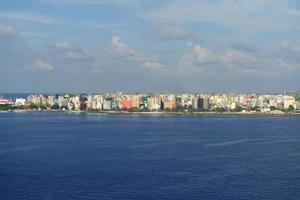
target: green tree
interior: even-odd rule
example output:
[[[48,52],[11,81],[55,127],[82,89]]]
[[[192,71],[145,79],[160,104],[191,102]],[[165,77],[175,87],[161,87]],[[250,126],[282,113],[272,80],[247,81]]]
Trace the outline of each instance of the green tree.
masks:
[[[140,109],[136,107],[132,107],[127,110],[130,112],[139,112],[140,110]]]
[[[294,112],[295,109],[294,106],[290,105],[287,110],[289,112]]]
[[[197,112],[210,112],[210,110],[208,109],[203,108],[199,108],[198,107]]]
[[[58,110],[59,109],[59,105],[57,104],[55,104],[50,107],[52,110]]]
[[[0,105],[0,110],[6,110],[4,111],[15,109],[16,107],[12,105],[8,104],[3,104],[5,105]]]
[[[232,111],[237,112],[242,112],[243,108],[242,110],[242,107],[238,106]]]
[[[249,108],[253,111],[260,111],[260,107],[259,106],[256,106]]]
[[[47,108],[47,107],[43,105],[42,104],[39,108],[43,110],[46,110]]]
[[[272,111],[277,110],[275,106],[271,106],[270,109]]]
[[[36,104],[32,103],[29,105],[30,110],[31,109],[38,109],[38,106]]]
[[[217,108],[216,111],[221,113],[226,112],[226,109],[222,107],[221,108]]]

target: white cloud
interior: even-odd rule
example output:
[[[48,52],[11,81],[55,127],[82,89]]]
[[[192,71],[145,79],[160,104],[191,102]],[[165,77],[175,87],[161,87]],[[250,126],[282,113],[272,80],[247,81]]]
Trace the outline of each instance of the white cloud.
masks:
[[[151,69],[161,68],[162,66],[162,64],[157,62],[146,62],[145,64],[144,62],[144,67]]]
[[[198,64],[199,63],[204,63],[212,60],[213,55],[212,54],[208,49],[202,47],[198,44],[197,44],[193,46],[192,45],[191,49],[193,52],[195,56],[195,58]]]
[[[71,47],[69,43],[67,42],[57,42],[55,45],[56,48],[61,49],[71,49]]]
[[[164,25],[155,29],[154,34],[154,36],[156,32],[157,33],[159,38],[162,39],[168,40],[175,39],[187,39],[192,37],[194,35],[184,30],[182,27],[173,25]]]
[[[77,61],[75,60],[80,60],[84,59],[84,54],[83,56],[82,52],[74,51],[68,51],[68,53],[67,51],[63,57],[68,60],[72,60]]]
[[[287,60],[290,62],[293,62],[294,64],[299,66],[300,60],[300,44],[298,43],[284,42],[281,49],[281,53],[285,58]]]
[[[288,10],[287,9],[287,14],[295,17],[300,17],[300,10],[292,9]]]
[[[208,49],[199,44],[189,43],[188,44],[188,51],[182,58],[180,62],[180,69],[188,68],[187,69],[187,70],[196,71],[204,71],[207,66],[208,68],[208,65],[216,60],[216,55]]]
[[[0,36],[10,36],[15,34],[15,32],[10,26],[0,25]]]
[[[44,71],[52,71],[54,68],[52,65],[45,61],[41,59],[37,59],[34,63],[34,67],[32,68]]]
[[[135,56],[136,54],[135,50],[132,49],[128,47],[126,43],[123,42],[121,38],[117,36],[113,36],[111,42],[111,46],[110,46],[113,51],[118,54],[124,56]]]
[[[288,41],[284,42],[282,45],[282,48],[286,51],[297,53],[299,53],[299,58],[300,56],[300,45],[294,44],[293,44],[290,42],[286,42]]]
[[[64,41],[62,42],[57,42],[53,45],[49,46],[47,50],[52,58],[56,60],[60,60],[62,62],[87,62],[94,61],[95,59],[91,52],[89,50],[82,48],[74,47],[68,42]]]
[[[135,50],[131,48],[118,36],[113,36],[110,44],[107,49],[109,55],[108,56],[112,59],[117,59],[122,63],[126,62],[129,66],[128,62],[132,64],[133,65],[142,66],[148,68],[148,69],[153,68],[157,68],[162,66],[159,62],[159,58],[157,55],[140,52]]]
[[[51,24],[60,22],[56,19],[55,18],[39,14],[27,11],[3,11],[1,12],[0,13],[0,18],[4,18],[6,19],[22,21],[29,22],[45,24]]]
[[[221,60],[225,63],[235,63],[239,62],[240,63],[244,63],[246,64],[252,62],[256,62],[257,60],[257,58],[253,55],[247,52],[241,51],[242,50],[230,49],[225,49],[223,53],[222,52]]]
[[[257,50],[255,51],[250,51],[241,49],[229,48],[224,49],[217,51],[212,51],[198,44],[188,44],[188,51],[182,58],[180,64],[180,70],[195,72],[210,72],[222,74],[237,74],[241,75],[244,74],[267,75],[279,75],[283,73],[292,71],[300,68],[300,65],[296,63],[289,57],[285,56],[281,53],[269,51],[270,52],[265,52]],[[282,47],[287,48],[291,51],[296,52],[300,52],[299,48],[295,46],[287,46],[290,44],[286,43]],[[289,56],[296,56],[296,54],[289,54]]]

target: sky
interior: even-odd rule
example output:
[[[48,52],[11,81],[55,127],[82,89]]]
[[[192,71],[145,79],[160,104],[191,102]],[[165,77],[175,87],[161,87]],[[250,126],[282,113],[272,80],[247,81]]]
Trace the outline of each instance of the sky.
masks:
[[[0,7],[0,93],[15,92],[80,93],[113,92],[231,92],[280,92],[300,90],[300,0],[135,0],[10,0],[1,2]]]

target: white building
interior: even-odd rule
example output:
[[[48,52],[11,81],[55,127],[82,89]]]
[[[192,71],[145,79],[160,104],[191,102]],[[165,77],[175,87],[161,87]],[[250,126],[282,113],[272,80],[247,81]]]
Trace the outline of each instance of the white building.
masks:
[[[26,103],[26,99],[22,98],[17,98],[15,102],[15,105],[18,106],[24,106]]]

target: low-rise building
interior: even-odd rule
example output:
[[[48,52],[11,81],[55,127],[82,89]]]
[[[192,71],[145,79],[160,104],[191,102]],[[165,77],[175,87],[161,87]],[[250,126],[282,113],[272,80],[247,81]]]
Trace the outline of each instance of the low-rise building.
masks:
[[[16,106],[22,106],[26,105],[26,99],[22,98],[16,98],[15,103]]]

